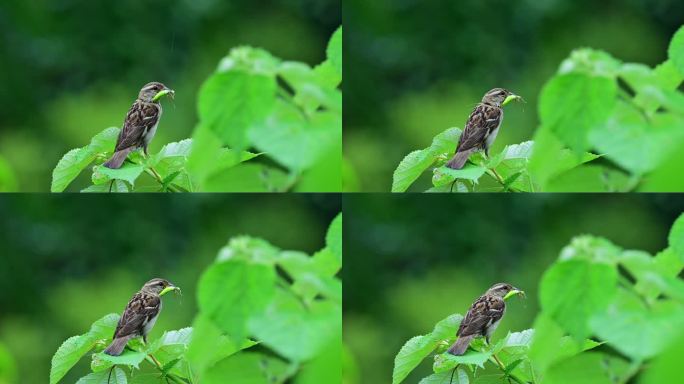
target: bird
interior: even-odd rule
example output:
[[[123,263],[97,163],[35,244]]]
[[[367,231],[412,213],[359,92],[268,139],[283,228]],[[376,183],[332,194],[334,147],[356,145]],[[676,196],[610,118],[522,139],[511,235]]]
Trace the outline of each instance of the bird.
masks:
[[[158,278],[154,278],[145,283],[138,293],[136,293],[128,303],[116,327],[111,344],[104,351],[104,353],[113,356],[120,356],[130,339],[137,337],[142,337],[145,344],[147,343],[147,335],[154,325],[162,309],[161,295],[171,290],[178,290],[180,289],[164,279]]]
[[[446,164],[447,167],[455,170],[462,169],[471,154],[479,150],[483,150],[488,158],[489,153],[488,151],[495,139],[497,135],[503,119],[503,112],[502,105],[510,95],[519,100],[520,97],[505,89],[501,88],[494,88],[486,93],[471,113],[462,132],[454,155]]]
[[[133,104],[126,115],[122,128],[118,136],[115,148],[114,153],[108,161],[103,164],[106,168],[115,169],[120,168],[130,152],[142,148],[146,156],[147,154],[147,146],[153,138],[156,132],[162,113],[162,107],[160,103],[160,98],[165,95],[174,96],[175,92],[160,82],[150,82],[143,86]]]
[[[524,292],[507,283],[497,283],[490,288],[472,304],[465,316],[461,322],[457,332],[457,339],[452,346],[448,349],[448,353],[458,356],[463,355],[474,338],[480,336],[484,336],[488,345],[490,338],[498,325],[505,312],[506,307],[504,298],[511,292],[522,294]]]

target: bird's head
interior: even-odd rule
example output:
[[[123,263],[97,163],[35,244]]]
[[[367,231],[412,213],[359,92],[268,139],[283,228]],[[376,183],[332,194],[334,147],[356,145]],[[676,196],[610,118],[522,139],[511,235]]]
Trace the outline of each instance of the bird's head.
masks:
[[[487,294],[488,294],[503,298],[505,299],[509,297],[517,294],[523,296],[524,296],[524,291],[520,290],[517,288],[507,283],[497,283],[487,290]]]
[[[154,294],[160,295],[160,296],[170,291],[181,290],[168,281],[164,279],[158,278],[154,278],[149,281],[142,287],[141,291]]]
[[[483,97],[481,102],[484,104],[500,107],[505,104],[508,100],[515,99],[520,99],[520,96],[516,95],[508,90],[501,88],[494,88],[486,93]]]
[[[163,84],[158,82],[151,82],[142,87],[137,98],[145,102],[157,102],[163,96],[168,95],[171,97],[173,97],[175,93],[173,90],[167,87]]]

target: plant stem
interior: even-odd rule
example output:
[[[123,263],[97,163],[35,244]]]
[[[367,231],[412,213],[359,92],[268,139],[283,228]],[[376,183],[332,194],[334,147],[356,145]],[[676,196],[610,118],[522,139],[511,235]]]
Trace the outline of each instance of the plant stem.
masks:
[[[180,384],[187,384],[188,382],[179,378],[174,375],[170,373],[164,373],[163,368],[157,359],[151,354],[147,354],[146,358],[148,362],[152,361],[152,363],[161,373],[166,375],[166,377],[170,379],[174,382]]]
[[[497,181],[499,183],[506,189],[507,189],[512,192],[522,192],[518,189],[514,188],[510,186],[506,186],[506,185],[504,181],[496,171],[494,168],[488,168],[486,173],[491,177]]]
[[[526,382],[513,375],[512,372],[506,373],[506,368],[503,364],[493,352],[492,357],[494,361],[499,368],[509,380],[509,384],[511,379],[517,383],[520,384],[526,384]]]
[[[146,173],[154,178],[159,184],[163,186],[163,181],[160,176],[153,167],[149,167],[145,169]],[[168,190],[172,192],[189,192],[183,188],[172,183],[170,183],[167,187]]]

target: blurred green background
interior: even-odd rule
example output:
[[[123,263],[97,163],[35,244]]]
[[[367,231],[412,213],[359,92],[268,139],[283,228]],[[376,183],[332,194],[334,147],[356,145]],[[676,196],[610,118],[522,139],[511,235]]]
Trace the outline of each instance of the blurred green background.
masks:
[[[150,149],[157,152],[164,143],[189,138],[196,122],[196,97],[200,86],[231,47],[249,45],[265,48],[278,57],[305,62],[314,65],[324,60],[327,43],[332,33],[341,23],[340,0],[269,0],[256,2],[247,0],[166,0],[99,2],[83,0],[43,0],[39,1],[5,0],[0,5],[0,113],[0,190],[48,191],[52,170],[64,153],[73,148],[86,145],[92,136],[110,126],[120,127],[127,111],[143,85],[150,81],[160,81],[176,90],[175,102],[166,103],[163,123]]]
[[[507,282],[525,290],[528,296],[526,300],[511,299],[505,317],[494,335],[493,340],[504,337],[508,331],[518,331],[530,328],[538,310],[538,286],[541,274],[558,256],[563,246],[567,245],[572,237],[583,234],[603,236],[626,249],[638,249],[654,253],[667,247],[667,236],[672,223],[684,210],[684,196],[647,194],[611,195],[569,194],[501,195],[481,194],[458,198],[441,195],[384,195],[351,194],[343,196],[344,214],[344,340],[351,353],[352,368],[346,372],[346,383],[391,383],[394,356],[410,337],[430,332],[437,322],[454,313],[464,314],[475,299],[496,282]],[[428,357],[404,382],[415,383],[433,371]]]
[[[245,234],[263,238],[278,247],[312,253],[322,248],[328,226],[341,209],[340,195],[202,195],[189,196],[97,196],[7,195],[0,198],[0,243],[3,247],[0,263],[0,383],[32,383],[47,383],[51,357],[64,340],[71,336],[85,333],[94,321],[109,313],[121,313],[131,296],[150,278],[161,276],[182,287],[183,296],[167,295],[164,310],[151,334],[152,340],[166,331],[190,326],[196,313],[196,285],[200,275],[231,237]],[[62,382],[73,383],[88,371],[89,359],[82,359]]]
[[[433,136],[450,127],[462,128],[470,112],[486,91],[495,87],[505,87],[523,96],[528,104],[513,103],[506,108],[506,120],[492,151],[500,151],[505,145],[530,140],[537,125],[537,98],[542,86],[574,48],[591,47],[605,50],[621,60],[655,65],[665,60],[667,46],[674,31],[683,23],[684,2],[677,0],[554,0],[380,1],[346,0],[343,4],[345,30],[344,137],[344,153],[350,164],[345,182],[347,190],[389,191],[394,170],[404,156],[413,150],[429,147]],[[414,186],[413,190],[426,190],[430,185],[429,176],[423,176]]]

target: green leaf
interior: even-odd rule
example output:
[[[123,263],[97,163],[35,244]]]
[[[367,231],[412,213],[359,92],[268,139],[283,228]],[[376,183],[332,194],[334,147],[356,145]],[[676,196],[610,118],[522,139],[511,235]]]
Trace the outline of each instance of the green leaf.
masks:
[[[291,184],[291,177],[278,169],[259,164],[248,164],[239,165],[213,175],[205,181],[204,192],[281,192],[286,190]]]
[[[209,319],[201,314],[194,319],[193,326],[192,339],[186,354],[186,358],[193,368],[193,372],[200,375],[208,368],[217,362],[242,350],[251,347],[257,343],[250,340],[245,340],[237,342],[227,336]]]
[[[392,384],[397,384],[402,382],[409,374],[414,369],[419,365],[421,361],[436,349],[438,345],[444,343],[444,340],[453,341],[457,330],[463,317],[457,314],[453,314],[437,323],[432,332],[428,334],[414,337],[407,341],[395,357],[394,366],[392,377]]]
[[[469,384],[469,379],[467,373],[462,369],[458,368],[455,372],[449,371],[438,373],[433,374],[427,377],[422,379],[418,384]],[[497,383],[501,383],[500,379]]]
[[[542,125],[553,132],[563,142],[578,153],[588,149],[590,143],[588,137],[591,130],[604,123],[611,114],[615,103],[617,92],[617,86],[615,80],[605,77],[595,77],[580,73],[571,73],[554,77],[545,85],[540,95],[539,110]]]
[[[150,354],[154,354],[157,359],[165,366],[167,372],[178,366],[182,366],[186,365],[186,361],[181,361],[180,358],[184,356],[191,340],[193,328],[188,327],[175,331],[168,331],[163,334],[162,337],[149,344],[146,349],[146,353]]]
[[[488,164],[489,169],[494,165],[500,177],[504,179],[505,190],[512,188],[528,192],[533,192],[535,188],[528,172],[528,167],[530,158],[533,152],[534,141],[527,141],[519,144],[515,144],[506,146],[500,155],[501,157],[497,164]]]
[[[563,74],[572,73],[577,73],[586,74],[592,76],[599,76],[611,78],[615,77],[620,68],[620,61],[612,57],[611,55],[604,51],[587,48],[581,48],[571,52],[570,57],[563,61],[559,69],[559,73]]]
[[[684,324],[684,309],[681,305],[668,301],[658,301],[648,307],[633,293],[620,288],[614,300],[603,312],[596,315],[590,321],[593,332],[603,340],[607,341],[614,348],[635,360],[642,360],[656,356],[660,353],[679,335]]]
[[[224,143],[236,149],[244,148],[248,145],[247,132],[253,125],[264,120],[274,106],[276,89],[275,77],[237,70],[213,74],[203,85],[200,90],[198,106],[198,113],[202,124],[215,133]]]
[[[342,338],[340,333],[335,340],[329,344],[325,350],[311,361],[304,365],[302,367],[295,378],[294,383],[299,384],[338,383],[343,383],[342,374],[343,370],[342,359]]]
[[[52,365],[50,375],[50,383],[53,384],[59,382],[64,375],[94,346],[94,342],[86,335],[69,337],[58,349],[52,359]]]
[[[529,165],[528,169],[533,178],[535,184],[544,191],[548,181],[558,176],[583,164],[600,157],[591,153],[583,153],[579,154],[574,151],[565,149],[559,139],[548,129],[543,127],[538,129],[535,135],[535,145]]]
[[[540,286],[540,299],[542,310],[578,340],[582,340],[590,334],[589,320],[595,315],[602,312],[608,305],[615,295],[617,283],[617,273],[614,266],[601,263],[593,263],[589,261],[580,259],[570,259],[572,260],[558,262],[551,266],[543,275]]]
[[[342,109],[342,96],[341,91],[336,88],[340,78],[341,74],[335,74],[336,80],[328,78],[329,75],[321,69],[316,70],[312,70],[307,64],[298,62],[283,62],[278,69],[278,74],[284,78],[294,91],[294,96],[293,101],[304,109],[307,115],[313,115],[321,106],[330,111],[334,111],[339,115]]]
[[[275,292],[275,272],[272,267],[260,264],[253,264],[240,260],[227,260],[213,265],[206,270],[200,279],[198,287],[198,303],[201,312],[209,318],[233,340],[240,340],[247,336],[246,324],[249,319],[263,313]]]
[[[217,70],[218,73],[223,73],[231,71],[242,71],[251,74],[274,76],[280,61],[267,51],[263,49],[246,46],[242,46],[231,49],[229,55],[223,58],[219,64]]]
[[[308,169],[312,166],[335,145],[337,140],[341,140],[341,116],[328,112],[324,113],[320,112],[306,118],[297,107],[279,100],[276,104],[273,112],[262,123],[254,125],[249,134],[250,139],[259,150],[265,152],[279,163],[288,168],[298,172]],[[341,153],[337,154],[341,157]]]
[[[634,188],[635,179],[620,171],[602,166],[589,164],[581,167],[577,167],[556,177],[547,184],[545,192],[625,192]]]
[[[92,373],[86,376],[79,379],[76,384],[126,384],[128,381],[125,372],[119,368],[114,368],[113,372],[105,371]]]
[[[656,67],[652,72],[653,78],[648,78],[649,81],[655,81],[655,83],[646,84],[642,84],[640,88],[641,90],[634,99],[635,104],[641,107],[649,116],[653,116],[654,112],[659,108],[660,104],[657,100],[647,95],[642,92],[650,86],[654,86],[669,90],[675,90],[684,80],[684,74],[679,72],[671,60],[667,60]]]
[[[334,218],[329,227],[326,236],[326,245],[327,247],[338,260],[341,267],[342,263],[343,254],[342,249],[342,212]]]
[[[681,164],[684,164],[684,151],[676,151],[673,155],[663,161],[661,166],[644,178],[639,186],[639,191],[648,192],[657,192],[661,193],[666,192],[679,192],[684,191],[684,178],[678,176],[681,170]]]
[[[679,258],[684,263],[684,213],[676,219],[671,229],[668,237],[668,241],[670,248]]]
[[[669,58],[680,73],[680,74],[684,76],[684,25],[677,30],[677,31],[672,38],[668,48],[668,56]]]
[[[222,384],[226,383],[237,384],[270,384],[266,376],[262,370],[262,364],[267,360],[266,357],[255,353],[240,353],[221,361],[207,371],[206,375],[202,379],[202,384]]]
[[[544,379],[544,384],[563,384],[572,383],[595,384],[609,384],[613,383],[607,371],[604,367],[606,358],[601,353],[590,352],[577,355],[554,365],[549,369]]]
[[[75,364],[102,339],[109,338],[113,334],[120,315],[110,314],[93,323],[88,333],[78,336],[69,337],[58,349],[52,358],[50,374],[50,384],[58,383]]]
[[[94,136],[89,145],[81,148],[73,149],[68,152],[62,157],[53,171],[52,177],[51,192],[62,192],[80,173],[84,169],[99,155],[103,154],[104,152],[113,150],[119,132],[119,128],[108,128]]]
[[[144,171],[144,165],[140,164],[125,163],[120,169],[112,169],[102,166],[97,166],[94,170],[92,177],[93,184],[101,184],[109,182],[111,180],[121,180],[126,181],[132,185],[134,185],[135,181]]]
[[[586,340],[579,343],[572,338],[564,336],[565,333],[562,328],[551,319],[548,315],[542,313],[537,316],[534,326],[534,334],[528,356],[533,361],[535,369],[542,373],[546,371],[548,367],[557,362],[561,361],[577,354],[583,351],[591,349],[600,344],[590,340]]]
[[[572,260],[586,260],[591,262],[608,264],[613,265],[617,263],[621,256],[622,249],[618,247],[605,238],[597,237],[589,235],[582,235],[573,238],[569,245],[562,248],[559,259],[563,261]]]
[[[342,31],[343,27],[341,25],[333,34],[329,42],[328,46],[326,50],[327,58],[330,61],[341,77],[342,75],[342,65],[343,61],[342,56]]]
[[[613,114],[604,125],[596,128],[590,133],[590,141],[597,149],[607,157],[632,173],[641,174],[648,172],[656,168],[679,147],[684,140],[684,135],[679,127],[667,118],[659,117],[655,118],[652,123],[647,122],[642,112],[635,107],[624,102],[618,102]]]
[[[227,169],[260,155],[244,151],[237,151],[225,148],[221,148],[221,144],[217,142],[216,147],[202,148],[202,142],[194,143],[193,139],[186,139],[181,141],[167,144],[156,154],[147,163],[156,170],[164,180],[164,185],[167,186],[171,183],[175,184],[190,191],[196,190],[196,181],[203,182],[207,175]],[[198,156],[207,156],[207,162],[200,165],[203,169],[196,173],[192,165],[188,165],[189,160],[194,153],[193,148],[198,145]],[[188,172],[192,172],[194,177],[189,176]],[[214,134],[208,131],[209,136]]]
[[[469,350],[463,355],[459,356],[455,356],[449,353],[445,353],[435,356],[435,360],[433,365],[433,369],[435,373],[447,372],[462,364],[473,365],[483,368],[485,363],[492,357],[492,350],[477,351]]]
[[[109,183],[98,184],[89,186],[80,191],[83,193],[106,193],[110,192],[119,193],[126,193],[130,192],[128,186],[125,181],[119,180],[114,180],[113,184]]]
[[[485,174],[487,168],[471,164],[466,164],[463,169],[456,170],[443,166],[434,170],[433,175],[432,182],[435,187],[438,187],[451,184],[456,180],[469,180],[476,183],[480,177]]]
[[[233,260],[241,260],[250,263],[262,264],[270,266],[274,265],[279,257],[280,250],[264,240],[247,236],[237,236],[230,239],[229,244],[220,250],[216,260],[218,262]]]
[[[392,192],[405,192],[413,182],[436,161],[439,156],[448,153],[452,153],[455,149],[462,130],[455,128],[450,128],[435,137],[431,146],[425,149],[409,153],[400,163],[393,174]]]
[[[662,290],[659,285],[654,282],[645,272],[652,272],[665,279],[677,277],[684,267],[684,260],[680,259],[676,253],[671,248],[667,248],[648,261],[639,263],[630,268],[629,263],[622,262],[625,266],[638,280],[635,286],[635,290],[645,297],[648,302],[653,302],[660,294]]]
[[[120,356],[112,356],[104,353],[92,354],[91,368],[94,372],[98,372],[106,370],[115,365],[127,365],[137,369],[140,363],[144,360],[147,355],[145,352],[133,351],[125,350]]]
[[[670,348],[661,355],[652,360],[646,367],[642,375],[641,374],[639,384],[659,384],[671,382],[673,378],[678,378],[681,374],[682,357],[684,354],[684,338],[680,337],[672,341]]]
[[[272,301],[263,314],[252,317],[249,323],[249,329],[252,334],[265,345],[292,361],[299,362],[311,359],[338,335],[341,328],[341,306],[327,301],[314,301],[307,307],[296,297],[292,293],[278,290]]]

